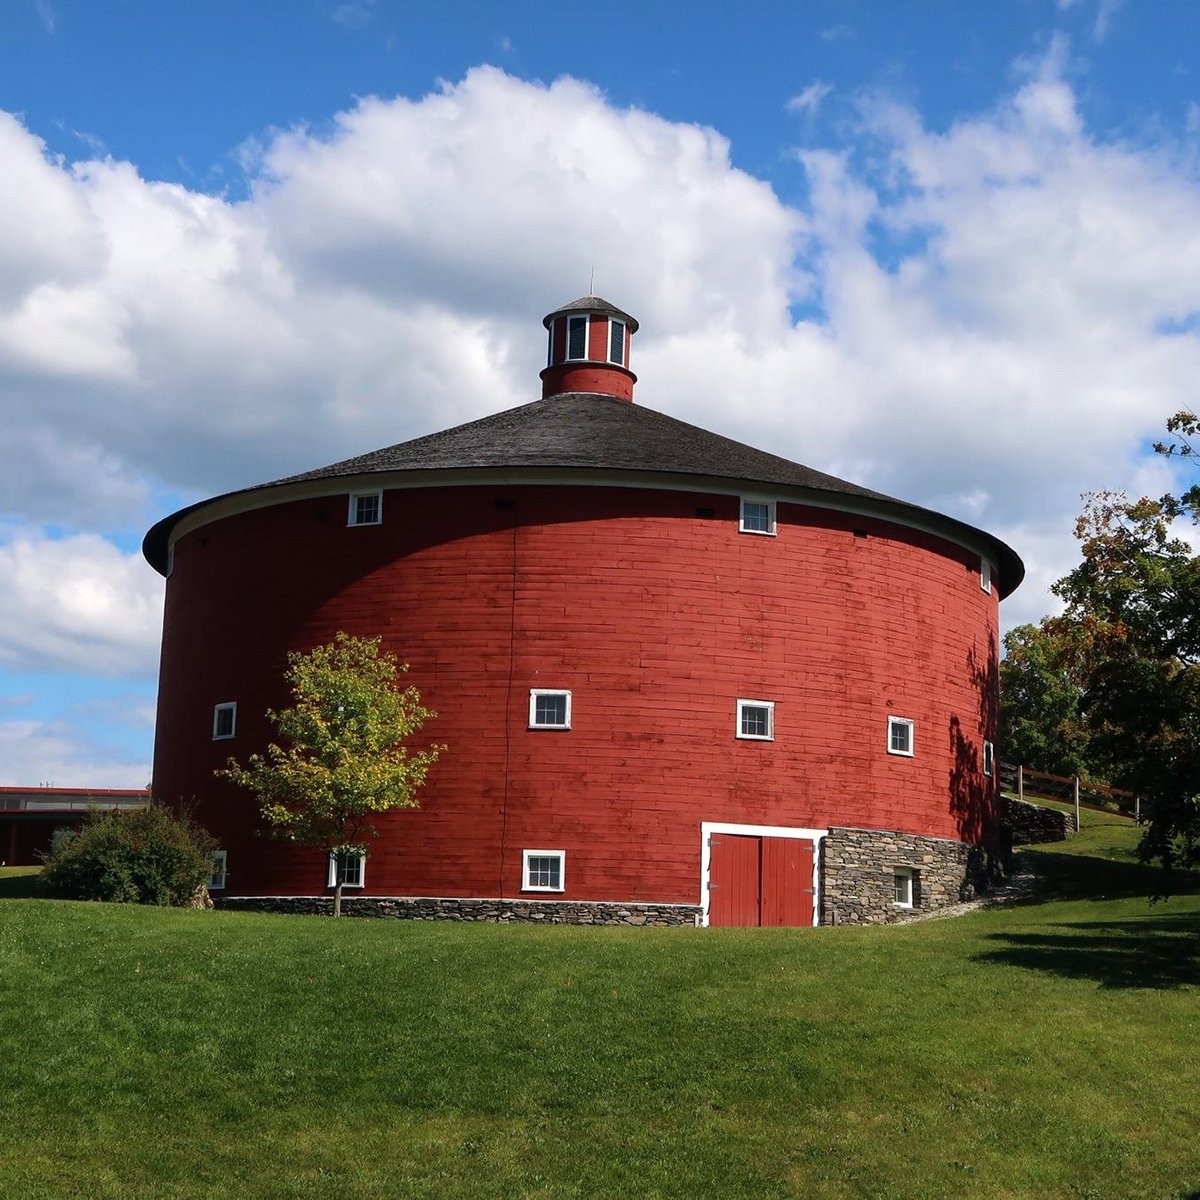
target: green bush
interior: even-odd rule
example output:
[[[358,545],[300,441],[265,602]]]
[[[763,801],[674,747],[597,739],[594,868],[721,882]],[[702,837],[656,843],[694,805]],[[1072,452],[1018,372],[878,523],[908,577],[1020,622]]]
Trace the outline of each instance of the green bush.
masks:
[[[124,812],[90,813],[78,835],[59,838],[45,859],[39,888],[53,898],[180,906],[193,904],[211,875],[215,842],[207,832],[186,816],[179,817],[160,805]]]

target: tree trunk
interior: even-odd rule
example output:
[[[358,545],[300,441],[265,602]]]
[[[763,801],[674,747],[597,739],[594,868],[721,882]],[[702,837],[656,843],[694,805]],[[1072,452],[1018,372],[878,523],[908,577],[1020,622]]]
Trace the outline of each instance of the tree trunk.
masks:
[[[341,916],[341,908],[343,884],[341,878],[340,859],[338,873],[335,886],[333,916],[337,918]]]

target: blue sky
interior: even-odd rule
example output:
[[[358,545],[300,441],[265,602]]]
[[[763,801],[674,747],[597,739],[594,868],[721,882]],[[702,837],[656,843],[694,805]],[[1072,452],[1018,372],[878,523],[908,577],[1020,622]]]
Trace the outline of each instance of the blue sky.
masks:
[[[148,781],[162,584],[136,553],[145,528],[180,504],[431,431],[536,397],[543,313],[585,290],[593,267],[598,290],[639,317],[639,402],[991,529],[1025,555],[1030,580],[1004,607],[1007,625],[1048,611],[1048,584],[1073,564],[1071,525],[1083,490],[1110,487],[1154,493],[1175,481],[1147,449],[1168,413],[1193,401],[1200,299],[1200,9],[1192,3],[1036,0],[976,4],[837,1],[762,4],[406,5],[380,0],[179,4],[12,0],[0,19],[0,337],[0,784],[138,786]]]

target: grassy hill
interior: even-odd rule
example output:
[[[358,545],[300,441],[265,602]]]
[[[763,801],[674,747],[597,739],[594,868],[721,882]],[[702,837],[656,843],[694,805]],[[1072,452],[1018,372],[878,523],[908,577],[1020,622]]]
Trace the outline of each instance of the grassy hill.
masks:
[[[0,901],[0,981],[5,1019],[0,1045],[0,1195],[27,1197],[712,1197],[1187,1197],[1200,1189],[1200,888],[1193,881],[1166,904],[1149,905],[1128,822],[1087,813],[1085,831],[1073,842],[1036,851],[1061,898],[891,929],[720,931],[545,928],[328,920],[139,909],[15,899]]]

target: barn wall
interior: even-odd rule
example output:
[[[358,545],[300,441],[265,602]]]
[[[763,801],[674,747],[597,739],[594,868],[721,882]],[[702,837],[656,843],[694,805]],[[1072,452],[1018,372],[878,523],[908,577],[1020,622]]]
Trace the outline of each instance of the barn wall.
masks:
[[[159,797],[200,802],[200,815],[229,851],[230,894],[320,894],[327,870],[319,857],[256,838],[253,801],[211,776],[230,753],[243,758],[269,740],[265,708],[286,703],[280,681],[287,651],[326,642],[339,630],[377,635],[411,667],[409,678],[439,715],[424,734],[449,746],[422,793],[422,809],[385,816],[367,865],[367,894],[520,897],[522,848],[566,849],[566,900],[698,903],[700,821],[886,829],[972,843],[995,836],[994,788],[981,774],[982,740],[994,737],[997,663],[997,598],[979,587],[978,560],[959,547],[882,521],[780,503],[776,538],[737,532],[737,497],[638,489],[499,486],[389,491],[381,526],[346,528],[346,496],[292,502],[215,521],[179,539],[168,583],[154,779]],[[529,688],[566,688],[574,693],[570,732],[527,730]],[[775,741],[742,741],[734,736],[737,697],[775,701]],[[916,721],[914,758],[886,754],[887,715]],[[238,701],[238,737],[211,741],[213,704]]]

